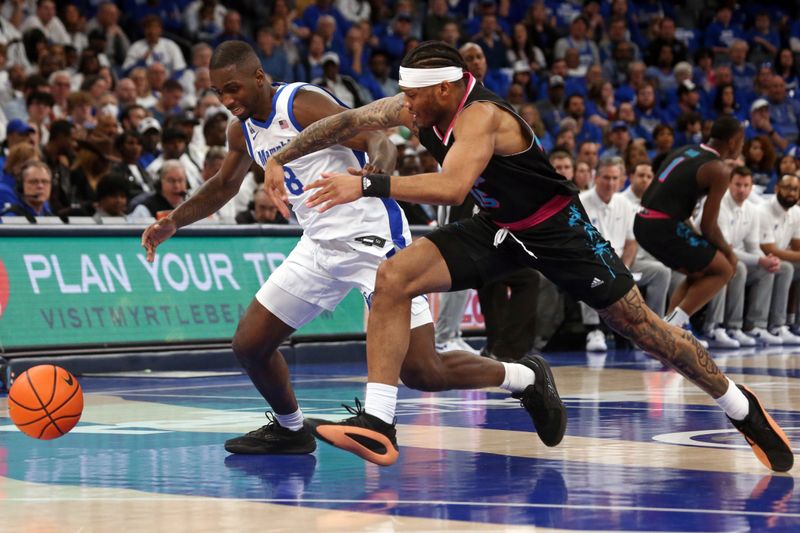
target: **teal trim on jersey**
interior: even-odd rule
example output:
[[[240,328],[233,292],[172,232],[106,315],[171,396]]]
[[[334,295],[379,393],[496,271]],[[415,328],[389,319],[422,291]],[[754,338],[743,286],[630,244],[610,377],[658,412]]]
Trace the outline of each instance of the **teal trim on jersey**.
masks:
[[[247,148],[252,160],[256,161],[255,155],[253,149],[247,126],[246,121],[240,121],[243,131],[244,137],[246,141]]]

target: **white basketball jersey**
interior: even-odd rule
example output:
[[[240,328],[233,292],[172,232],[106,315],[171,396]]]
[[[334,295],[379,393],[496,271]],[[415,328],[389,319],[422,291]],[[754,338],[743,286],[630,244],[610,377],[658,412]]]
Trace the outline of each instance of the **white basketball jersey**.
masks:
[[[363,167],[366,162],[366,155],[340,145],[330,147],[304,156],[284,165],[284,178],[290,204],[306,236],[318,241],[343,241],[355,249],[376,255],[391,255],[395,248],[402,248],[411,242],[407,220],[397,203],[393,199],[362,198],[354,202],[336,206],[323,213],[306,206],[306,201],[316,190],[304,191],[304,186],[320,178],[322,172],[335,172],[346,173],[348,167]],[[299,89],[315,91],[343,105],[323,89],[306,83],[291,83],[279,87],[273,98],[272,111],[265,123],[251,118],[241,122],[248,150],[253,160],[263,168],[269,157],[297,136],[302,128],[296,121],[293,111],[294,99]]]

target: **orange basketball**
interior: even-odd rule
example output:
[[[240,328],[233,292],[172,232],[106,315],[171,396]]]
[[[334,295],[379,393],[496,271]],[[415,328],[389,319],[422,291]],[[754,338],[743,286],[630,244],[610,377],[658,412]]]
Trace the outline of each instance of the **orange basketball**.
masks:
[[[74,376],[64,369],[53,365],[41,365],[30,368],[15,379],[9,392],[8,403],[10,418],[23,433],[38,439],[49,440],[62,436],[71,430],[80,419],[83,408],[83,396],[81,388]]]

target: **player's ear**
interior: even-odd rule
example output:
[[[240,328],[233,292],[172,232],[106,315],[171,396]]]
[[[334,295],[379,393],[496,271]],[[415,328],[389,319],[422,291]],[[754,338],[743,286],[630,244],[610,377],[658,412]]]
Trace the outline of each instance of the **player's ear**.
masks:
[[[256,70],[255,73],[255,78],[257,85],[259,88],[263,86],[266,81],[266,75],[262,67],[259,66]]]

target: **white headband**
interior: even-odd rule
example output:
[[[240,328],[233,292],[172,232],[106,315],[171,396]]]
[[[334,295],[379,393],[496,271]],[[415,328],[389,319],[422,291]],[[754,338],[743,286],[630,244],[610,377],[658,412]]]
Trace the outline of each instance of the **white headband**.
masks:
[[[409,68],[400,66],[399,86],[406,88],[418,88],[432,86],[444,82],[454,82],[462,79],[464,75],[462,68],[454,66],[435,68]]]

